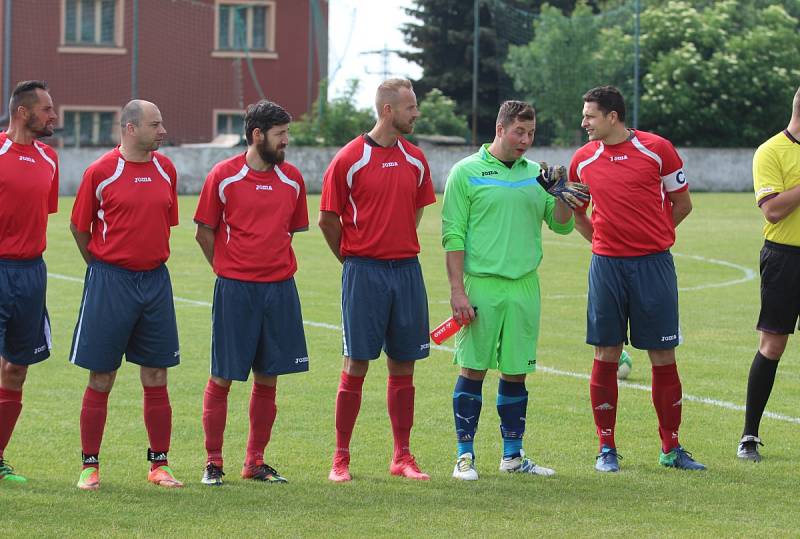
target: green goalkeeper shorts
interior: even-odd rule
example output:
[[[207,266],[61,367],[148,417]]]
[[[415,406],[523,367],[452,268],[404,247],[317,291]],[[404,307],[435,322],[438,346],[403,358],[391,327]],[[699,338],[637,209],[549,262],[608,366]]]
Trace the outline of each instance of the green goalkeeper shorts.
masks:
[[[540,295],[538,275],[533,272],[521,279],[509,279],[494,277],[465,276],[465,286],[468,297],[472,305],[479,308],[476,319],[457,333],[454,363],[462,367],[477,370],[495,369],[505,374],[515,375],[534,372],[536,368],[536,353],[539,330],[540,308]]]

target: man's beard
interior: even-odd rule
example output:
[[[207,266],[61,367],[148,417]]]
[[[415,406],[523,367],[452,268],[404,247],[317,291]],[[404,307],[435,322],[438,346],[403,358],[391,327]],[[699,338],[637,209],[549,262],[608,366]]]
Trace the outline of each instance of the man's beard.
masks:
[[[53,135],[54,131],[53,127],[48,127],[48,123],[41,123],[37,118],[33,117],[28,120],[26,124],[26,128],[35,135],[36,138],[43,138],[48,137]]]
[[[410,122],[402,124],[397,121],[395,119],[392,123],[393,128],[399,132],[403,134],[409,134],[413,132],[414,126],[414,122]]]
[[[267,141],[265,140],[263,144],[257,147],[258,154],[264,162],[273,165],[281,164],[285,158],[285,150],[271,147]]]

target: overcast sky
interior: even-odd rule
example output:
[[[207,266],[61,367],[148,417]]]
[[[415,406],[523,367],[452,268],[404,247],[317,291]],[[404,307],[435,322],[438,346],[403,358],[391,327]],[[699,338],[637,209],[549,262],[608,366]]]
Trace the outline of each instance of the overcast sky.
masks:
[[[331,81],[329,98],[339,95],[345,87],[348,79],[360,79],[360,90],[358,96],[358,105],[364,107],[373,107],[375,89],[383,78],[383,61],[380,54],[362,54],[369,51],[376,51],[384,49],[408,49],[399,28],[401,24],[410,20],[402,8],[412,6],[412,0],[329,0],[329,77]],[[388,61],[389,76],[403,76],[417,79],[421,74],[420,68],[401,59],[395,54],[389,54]]]

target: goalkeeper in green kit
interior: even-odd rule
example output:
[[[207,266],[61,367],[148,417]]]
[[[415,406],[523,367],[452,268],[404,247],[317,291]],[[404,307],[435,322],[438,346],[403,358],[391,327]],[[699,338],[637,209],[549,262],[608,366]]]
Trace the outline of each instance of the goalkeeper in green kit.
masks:
[[[584,185],[567,182],[565,167],[549,167],[524,158],[533,141],[536,122],[533,106],[519,101],[505,101],[498,112],[495,140],[453,166],[446,184],[442,214],[442,243],[445,250],[453,316],[464,326],[457,335],[454,361],[461,369],[452,397],[458,448],[453,478],[476,481],[474,441],[482,404],[482,385],[488,368],[500,371],[497,405],[503,441],[503,454],[499,471],[549,476],[554,470],[537,465],[526,456],[522,446],[528,397],[525,382],[526,375],[535,370],[540,311],[540,296],[537,270],[542,258],[541,228],[544,223],[557,234],[569,234],[575,226],[571,208],[587,203],[589,196]],[[476,317],[474,307],[478,307],[481,316]]]

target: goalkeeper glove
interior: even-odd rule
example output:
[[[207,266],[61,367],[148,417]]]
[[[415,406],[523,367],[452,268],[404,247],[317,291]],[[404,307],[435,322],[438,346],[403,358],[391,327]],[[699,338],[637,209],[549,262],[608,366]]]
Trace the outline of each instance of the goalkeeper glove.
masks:
[[[589,190],[587,185],[577,182],[573,182],[567,181],[567,172],[565,166],[549,166],[543,162],[540,165],[541,172],[537,180],[540,185],[551,195],[559,199],[572,208],[584,205],[590,200]]]

